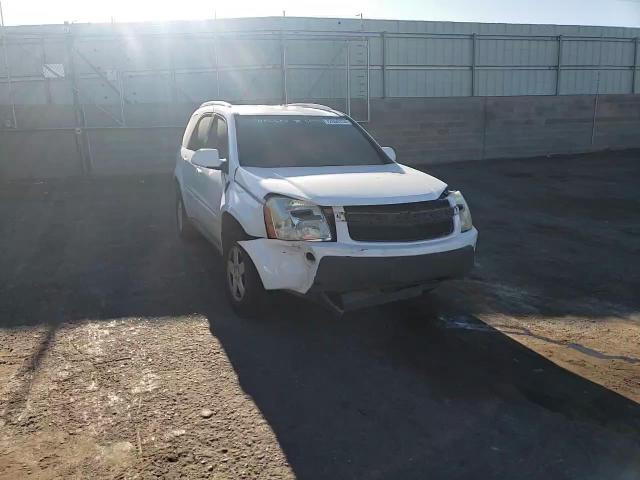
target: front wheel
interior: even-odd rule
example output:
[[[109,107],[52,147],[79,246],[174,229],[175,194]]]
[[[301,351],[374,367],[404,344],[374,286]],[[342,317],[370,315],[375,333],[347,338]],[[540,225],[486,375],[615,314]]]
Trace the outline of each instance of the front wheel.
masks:
[[[226,294],[234,310],[241,316],[254,316],[259,310],[260,305],[263,300],[265,291],[262,282],[256,269],[250,257],[236,240],[226,248],[224,257]]]

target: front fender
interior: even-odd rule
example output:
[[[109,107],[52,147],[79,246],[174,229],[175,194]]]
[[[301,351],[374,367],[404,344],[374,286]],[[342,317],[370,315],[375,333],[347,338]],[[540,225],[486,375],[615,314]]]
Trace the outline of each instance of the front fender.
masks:
[[[237,184],[236,182],[232,182],[229,186],[224,196],[224,203],[220,211],[230,213],[240,224],[246,233],[252,237],[265,238],[267,237],[266,227],[264,222],[263,205],[262,201]]]

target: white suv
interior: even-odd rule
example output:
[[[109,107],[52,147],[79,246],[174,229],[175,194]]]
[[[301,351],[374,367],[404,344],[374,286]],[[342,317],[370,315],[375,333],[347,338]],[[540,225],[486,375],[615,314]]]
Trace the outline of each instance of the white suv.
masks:
[[[442,280],[464,276],[473,266],[477,236],[467,204],[459,191],[450,191],[445,183],[427,174],[395,162],[395,153],[391,147],[380,147],[366,131],[346,115],[330,108],[316,104],[264,105],[233,105],[218,100],[202,104],[192,116],[186,128],[175,168],[177,225],[180,235],[186,239],[199,231],[223,253],[227,295],[235,310],[241,314],[254,314],[265,290],[284,290],[321,299],[339,311],[415,296],[433,288]]]

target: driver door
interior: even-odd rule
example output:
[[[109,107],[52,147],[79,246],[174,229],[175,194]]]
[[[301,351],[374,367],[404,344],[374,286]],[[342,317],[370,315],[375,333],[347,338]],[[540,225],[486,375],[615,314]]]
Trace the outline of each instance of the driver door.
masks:
[[[199,118],[190,138],[186,146],[183,146],[181,153],[183,161],[183,197],[188,215],[202,228],[206,217],[205,212],[204,200],[199,192],[198,184],[200,176],[205,169],[192,163],[192,159],[193,155],[198,149],[207,147],[214,117],[212,113],[206,113]]]
[[[197,171],[197,179],[195,184],[196,196],[200,199],[202,220],[201,218],[201,224],[210,238],[219,243],[219,237],[221,218],[221,201],[227,174],[226,174],[228,163],[225,163],[222,169],[212,169],[200,167]],[[220,115],[214,115],[205,147],[218,149],[219,157],[228,161],[228,131],[226,122]]]

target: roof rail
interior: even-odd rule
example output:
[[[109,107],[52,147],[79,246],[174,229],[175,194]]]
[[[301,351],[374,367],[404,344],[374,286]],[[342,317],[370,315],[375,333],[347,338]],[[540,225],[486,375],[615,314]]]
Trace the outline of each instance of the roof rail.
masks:
[[[329,112],[342,114],[342,113],[330,107],[324,105],[312,103],[290,103],[286,105],[289,106],[294,106],[310,108],[316,109]]]
[[[213,106],[220,106],[229,107],[233,106],[229,103],[224,101],[215,100],[213,101],[207,101],[201,104],[200,107]]]

